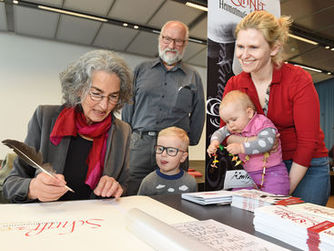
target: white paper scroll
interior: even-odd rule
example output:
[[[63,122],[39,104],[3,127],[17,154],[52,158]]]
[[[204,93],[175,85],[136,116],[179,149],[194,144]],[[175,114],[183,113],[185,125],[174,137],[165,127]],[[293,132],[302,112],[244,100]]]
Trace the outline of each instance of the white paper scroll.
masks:
[[[150,245],[157,250],[164,250],[168,251],[175,250],[192,250],[194,251],[215,250],[193,238],[188,237],[173,227],[153,217],[139,209],[134,208],[129,211],[127,217],[127,226],[130,231],[140,239]]]

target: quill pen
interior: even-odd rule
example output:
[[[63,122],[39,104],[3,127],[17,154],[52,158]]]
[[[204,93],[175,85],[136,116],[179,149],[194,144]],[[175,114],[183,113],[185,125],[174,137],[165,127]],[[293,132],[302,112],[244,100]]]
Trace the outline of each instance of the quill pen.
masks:
[[[14,149],[13,150],[18,156],[20,158],[25,162],[36,169],[40,169],[40,170],[48,175],[57,179],[58,179],[55,175],[56,172],[53,169],[50,164],[44,164],[44,167],[42,167],[43,162],[43,158],[42,153],[38,151],[38,152],[32,147],[22,142],[14,140],[8,139],[2,141],[2,143],[10,148]],[[65,186],[69,191],[73,192],[75,191],[66,185]]]

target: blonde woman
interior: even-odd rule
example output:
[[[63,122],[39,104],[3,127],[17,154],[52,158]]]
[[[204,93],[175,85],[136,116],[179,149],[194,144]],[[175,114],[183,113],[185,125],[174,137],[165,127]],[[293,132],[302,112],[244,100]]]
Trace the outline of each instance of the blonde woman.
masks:
[[[243,72],[229,80],[225,88],[224,95],[233,90],[240,90],[248,94],[257,109],[258,113],[266,115],[276,126],[280,134],[283,158],[289,172],[290,184],[290,194],[301,198],[305,201],[323,205],[326,205],[330,192],[329,169],[328,152],[324,143],[324,135],[320,127],[320,108],[318,96],[310,75],[300,67],[283,63],[283,47],[288,38],[289,28],[292,22],[289,17],[278,18],[265,11],[256,11],[247,15],[236,27],[236,49],[235,53],[241,65]],[[245,140],[241,137],[232,135],[227,142],[241,142]]]

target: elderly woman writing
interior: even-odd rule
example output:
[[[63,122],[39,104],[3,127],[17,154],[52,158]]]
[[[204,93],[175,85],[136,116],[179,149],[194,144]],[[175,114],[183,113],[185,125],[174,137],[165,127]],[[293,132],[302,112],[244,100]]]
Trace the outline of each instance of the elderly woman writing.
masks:
[[[126,187],[128,172],[128,153],[130,126],[114,117],[113,113],[119,110],[131,97],[131,72],[123,60],[108,50],[95,50],[85,54],[67,68],[60,76],[64,103],[60,106],[50,105],[39,106],[36,110],[28,125],[28,132],[25,143],[42,152],[45,162],[50,163],[55,170],[57,179],[42,173],[35,172],[35,169],[16,159],[12,171],[7,178],[4,185],[4,196],[12,202],[43,201],[90,199],[98,197],[120,197]],[[68,191],[65,184],[76,192],[74,193]]]
[[[283,159],[289,171],[290,187],[290,194],[299,197],[308,202],[325,205],[328,199],[330,189],[328,152],[324,143],[324,135],[320,127],[320,110],[319,99],[310,75],[301,68],[290,64],[285,64],[282,55],[284,45],[287,40],[289,28],[292,21],[287,17],[276,18],[271,14],[265,11],[256,11],[247,15],[236,27],[236,48],[235,53],[241,65],[243,72],[229,80],[225,88],[224,95],[232,90],[240,90],[248,94],[255,105],[258,113],[266,115],[276,126],[280,134]],[[247,139],[233,135],[228,139],[228,143],[247,141]]]

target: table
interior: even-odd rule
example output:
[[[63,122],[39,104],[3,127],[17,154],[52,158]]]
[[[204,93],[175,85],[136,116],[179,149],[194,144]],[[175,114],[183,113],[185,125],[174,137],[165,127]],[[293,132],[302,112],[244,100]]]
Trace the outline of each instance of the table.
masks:
[[[276,239],[263,234],[254,230],[253,221],[254,216],[252,212],[233,207],[229,205],[208,205],[204,206],[181,199],[181,195],[171,194],[173,195],[155,195],[150,197],[160,202],[173,208],[186,214],[199,220],[203,220],[212,219],[230,226],[253,235],[288,249],[291,250],[300,250],[290,245]]]

